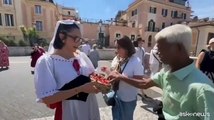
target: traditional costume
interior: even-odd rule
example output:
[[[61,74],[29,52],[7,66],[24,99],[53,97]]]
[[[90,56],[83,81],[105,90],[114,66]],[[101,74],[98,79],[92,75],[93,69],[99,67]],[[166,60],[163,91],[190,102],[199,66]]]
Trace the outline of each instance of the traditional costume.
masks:
[[[7,69],[9,66],[9,52],[8,48],[4,43],[0,41],[0,68],[6,67]]]
[[[39,58],[35,68],[35,84],[37,99],[37,101],[42,102],[42,98],[53,95],[61,90],[64,90],[76,87],[80,84],[81,84],[88,81],[86,80],[90,74],[94,72],[94,68],[91,62],[87,56],[83,53],[81,52],[80,51],[76,57],[68,59],[66,59],[58,55],[52,55],[53,51],[54,53],[53,43],[55,39],[56,33],[60,24],[75,24],[74,21],[68,20],[64,20],[66,21],[58,21],[57,24],[54,37],[50,44],[49,51],[50,54],[46,54]],[[95,94],[79,93],[79,94],[72,97],[66,100],[60,101],[58,103],[52,104],[49,107],[56,108],[55,119],[56,120],[100,120],[100,118],[98,106]],[[83,77],[81,76],[85,76],[85,78]]]

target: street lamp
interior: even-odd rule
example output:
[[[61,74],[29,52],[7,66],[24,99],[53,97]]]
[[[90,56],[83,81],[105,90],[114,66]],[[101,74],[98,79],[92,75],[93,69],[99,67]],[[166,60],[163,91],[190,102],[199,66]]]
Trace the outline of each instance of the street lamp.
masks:
[[[101,50],[103,46],[103,39],[102,26],[102,20],[100,20],[99,23],[99,35],[98,46]]]

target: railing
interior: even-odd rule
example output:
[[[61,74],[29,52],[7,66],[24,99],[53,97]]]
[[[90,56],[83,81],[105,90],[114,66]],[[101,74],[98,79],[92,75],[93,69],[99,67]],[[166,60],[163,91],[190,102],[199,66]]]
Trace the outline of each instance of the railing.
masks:
[[[150,27],[146,27],[145,30],[145,31],[150,32],[158,32],[162,29],[159,28],[157,28],[151,29]]]
[[[106,20],[96,19],[92,19],[80,18],[81,22],[86,23],[92,23],[99,24],[101,20],[102,24],[109,24],[113,22],[113,20]]]

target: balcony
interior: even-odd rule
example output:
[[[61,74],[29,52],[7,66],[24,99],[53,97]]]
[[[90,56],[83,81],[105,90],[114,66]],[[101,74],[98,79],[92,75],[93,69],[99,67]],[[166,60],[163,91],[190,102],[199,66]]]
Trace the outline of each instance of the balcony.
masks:
[[[159,28],[157,28],[155,27],[156,28],[147,27],[145,29],[146,32],[158,32],[162,29]]]

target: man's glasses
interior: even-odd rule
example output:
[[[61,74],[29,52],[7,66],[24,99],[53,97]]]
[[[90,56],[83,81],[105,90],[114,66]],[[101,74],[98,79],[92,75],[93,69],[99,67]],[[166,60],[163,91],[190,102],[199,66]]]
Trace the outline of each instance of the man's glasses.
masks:
[[[67,34],[67,36],[75,40],[73,41],[77,43],[78,42],[82,42],[84,40],[80,37],[76,36],[74,36]]]

